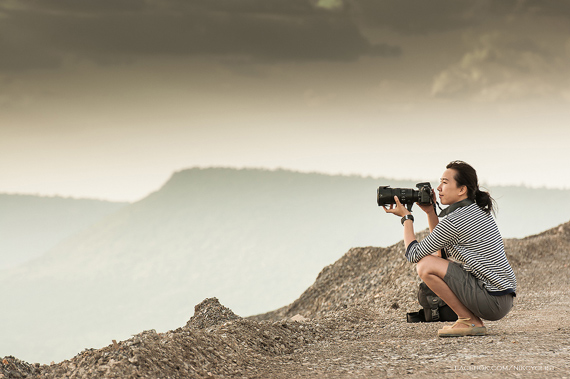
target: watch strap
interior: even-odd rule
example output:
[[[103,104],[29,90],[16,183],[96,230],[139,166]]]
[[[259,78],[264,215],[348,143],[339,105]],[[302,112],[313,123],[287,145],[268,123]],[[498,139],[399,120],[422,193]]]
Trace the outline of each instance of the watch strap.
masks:
[[[413,223],[414,219],[413,215],[409,214],[401,218],[401,222],[403,226],[406,220],[412,220]]]

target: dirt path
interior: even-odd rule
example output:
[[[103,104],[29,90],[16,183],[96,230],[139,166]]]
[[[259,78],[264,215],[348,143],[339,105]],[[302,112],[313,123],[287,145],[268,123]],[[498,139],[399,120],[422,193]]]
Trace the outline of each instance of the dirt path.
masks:
[[[397,311],[387,317],[380,316],[374,321],[368,321],[337,332],[334,337],[309,346],[286,357],[280,357],[268,362],[264,371],[251,373],[252,378],[372,378],[401,377],[406,375],[448,377],[468,376],[472,378],[508,377],[565,378],[570,377],[570,297],[561,291],[551,291],[542,295],[519,295],[514,310],[501,321],[486,323],[490,334],[484,337],[438,338],[436,332],[444,323],[407,324],[397,317]]]

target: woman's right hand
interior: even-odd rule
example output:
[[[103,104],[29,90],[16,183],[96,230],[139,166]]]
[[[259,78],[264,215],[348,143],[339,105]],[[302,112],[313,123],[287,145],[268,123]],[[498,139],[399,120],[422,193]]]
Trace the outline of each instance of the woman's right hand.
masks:
[[[436,213],[434,204],[436,203],[436,197],[434,189],[432,187],[431,191],[432,195],[432,204],[428,204],[424,205],[417,203],[416,203],[425,213],[429,215],[433,213],[434,214]]]

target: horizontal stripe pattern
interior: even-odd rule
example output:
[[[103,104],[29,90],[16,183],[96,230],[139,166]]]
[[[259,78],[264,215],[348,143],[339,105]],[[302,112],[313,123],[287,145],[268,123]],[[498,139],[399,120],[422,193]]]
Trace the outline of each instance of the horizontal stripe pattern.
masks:
[[[514,273],[505,253],[503,241],[494,219],[491,215],[486,213],[476,204],[472,204],[457,209],[441,220],[431,233],[422,242],[413,241],[408,247],[406,253],[406,260],[416,264],[420,259],[441,249],[445,249],[447,254],[463,265],[464,269],[485,283],[487,291],[493,294],[515,293],[517,284]]]

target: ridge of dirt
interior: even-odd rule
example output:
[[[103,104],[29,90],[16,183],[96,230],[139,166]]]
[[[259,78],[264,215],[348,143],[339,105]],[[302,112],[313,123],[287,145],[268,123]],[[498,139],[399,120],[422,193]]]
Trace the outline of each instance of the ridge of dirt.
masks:
[[[416,297],[418,279],[413,265],[405,261],[403,242],[385,248],[367,247],[351,249],[335,263],[324,268],[314,283],[292,304],[272,312],[248,318],[240,317],[211,297],[196,305],[194,314],[185,326],[165,333],[145,331],[125,341],[115,342],[101,349],[86,349],[72,359],[49,365],[30,364],[13,357],[4,357],[0,363],[0,378],[199,378],[203,377],[252,378],[381,378],[408,375],[455,377],[464,376],[483,378],[505,376],[566,378],[570,369],[570,231],[570,222],[544,232],[521,239],[504,240],[508,257],[517,276],[518,286],[514,309],[503,320],[486,323],[490,334],[482,337],[438,338],[436,332],[444,324],[438,323],[407,324],[404,313],[419,310]]]

